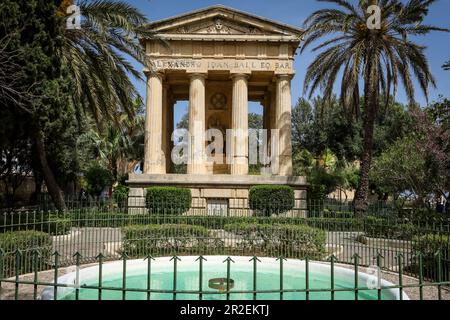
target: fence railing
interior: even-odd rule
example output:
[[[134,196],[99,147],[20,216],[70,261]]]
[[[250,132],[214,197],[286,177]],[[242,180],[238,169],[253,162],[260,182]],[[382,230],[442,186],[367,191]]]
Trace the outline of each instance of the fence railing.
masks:
[[[154,205],[139,214],[129,214],[126,206],[108,203],[89,203],[84,206],[77,204],[66,212],[48,211],[9,211],[0,213],[0,283],[41,287],[53,284],[44,282],[36,283],[33,279],[23,280],[22,275],[39,273],[49,269],[56,275],[59,269],[70,266],[124,259],[136,259],[148,257],[187,256],[210,256],[214,255],[233,256],[279,257],[316,261],[343,263],[357,268],[375,265],[386,271],[395,272],[399,277],[410,276],[421,281],[415,288],[422,290],[428,286],[443,290],[450,282],[450,220],[442,217],[387,215],[368,215],[356,218],[350,210],[323,210],[313,214],[309,210],[305,216],[285,215],[274,210],[263,215],[248,208],[241,208],[238,215],[223,215],[223,211],[199,210],[195,216],[179,211],[167,204],[160,207]],[[306,294],[308,289],[300,288],[297,292]],[[365,291],[362,287],[351,289],[359,292]],[[209,294],[200,290],[191,294]],[[134,292],[127,287],[121,290]],[[100,285],[96,290],[104,290]],[[175,290],[175,294],[184,294]]]

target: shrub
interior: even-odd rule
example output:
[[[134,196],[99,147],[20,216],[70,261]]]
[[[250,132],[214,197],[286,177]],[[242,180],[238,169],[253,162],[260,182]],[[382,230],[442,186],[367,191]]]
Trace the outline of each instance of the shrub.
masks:
[[[50,235],[44,232],[32,231],[15,231],[0,234],[0,247],[6,254],[3,260],[3,277],[10,277],[16,274],[16,271],[19,274],[29,273],[34,271],[34,265],[39,270],[44,270],[47,266],[51,255],[52,245],[52,239]],[[20,250],[21,256],[20,254],[19,266],[16,262],[16,250]],[[40,254],[35,258],[34,254],[37,249]],[[2,275],[0,269],[0,278]]]
[[[251,209],[255,210],[258,215],[269,216],[273,214],[280,214],[288,211],[293,209],[295,202],[294,191],[291,187],[287,186],[282,186],[263,185],[259,186],[255,186],[250,189],[249,196],[249,204]]]
[[[258,255],[281,256],[296,258],[303,258],[308,257],[312,259],[319,259],[323,258],[325,251],[326,233],[322,230],[304,225],[274,224],[240,223],[229,224],[224,227],[225,231],[241,236],[242,240],[237,240],[238,244],[244,252]]]
[[[149,255],[182,254],[204,254],[209,250],[215,253],[220,253],[216,250],[222,249],[223,245],[222,241],[216,237],[211,237],[207,228],[199,226],[178,224],[164,224],[160,225],[135,225],[122,228],[123,236],[123,252],[132,257],[143,257]]]
[[[350,211],[335,211],[328,209],[324,209],[323,213],[323,217],[326,218],[334,218],[349,219],[354,218],[354,213]]]
[[[18,211],[16,212],[5,212],[0,214],[0,233],[15,231],[41,231],[55,235],[67,234],[70,231],[72,222],[71,220],[72,214],[62,214],[40,211],[24,211],[22,212]]]
[[[97,164],[90,167],[85,174],[85,178],[87,183],[87,189],[88,193],[96,197],[99,197],[105,188],[111,186],[113,181],[113,177],[111,173],[106,169]]]
[[[366,236],[376,238],[397,239],[401,240],[405,240],[412,239],[417,232],[418,228],[414,224],[401,222],[396,220],[392,220],[370,216],[369,216],[364,219],[364,229]]]
[[[441,255],[441,265],[442,281],[450,281],[450,237],[448,234],[432,233],[425,234],[414,237],[413,251],[422,253],[423,257],[423,274],[425,278],[436,281],[439,281],[439,268],[438,270],[439,262],[437,252],[440,251]],[[418,273],[419,268],[417,259],[413,259],[411,269]]]
[[[72,221],[68,215],[66,216],[63,215],[61,216],[57,214],[50,214],[47,222],[43,224],[43,231],[44,231],[52,235],[63,235],[68,233],[71,229],[72,225]]]
[[[150,213],[163,214],[181,214],[188,211],[191,207],[192,198],[190,189],[185,188],[169,187],[151,187],[147,188],[146,199],[146,206],[149,210]]]
[[[113,200],[120,205],[124,203],[128,199],[129,187],[124,185],[118,185],[118,186],[114,188],[114,190],[112,194]]]

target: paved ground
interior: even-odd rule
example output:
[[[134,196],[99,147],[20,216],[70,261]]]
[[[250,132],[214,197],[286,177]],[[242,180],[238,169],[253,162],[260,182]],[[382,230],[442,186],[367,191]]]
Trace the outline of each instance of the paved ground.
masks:
[[[101,253],[106,256],[113,258],[119,256],[118,251],[121,249],[122,235],[120,228],[74,228],[68,235],[56,236],[53,237],[53,251],[57,251],[60,255],[60,260],[62,264],[69,264],[74,262],[73,256],[77,251],[82,255],[84,262],[87,259],[94,259]]]

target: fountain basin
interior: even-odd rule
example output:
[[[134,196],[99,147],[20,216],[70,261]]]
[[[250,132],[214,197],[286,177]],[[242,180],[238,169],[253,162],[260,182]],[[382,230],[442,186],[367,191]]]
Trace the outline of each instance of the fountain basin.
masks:
[[[174,277],[174,262],[172,257],[161,257],[151,261],[150,289],[155,291],[150,293],[150,300],[173,300],[174,281],[177,292],[176,300],[198,300],[200,284],[200,266],[197,256],[182,256],[176,264],[177,272],[176,281]],[[123,285],[127,290],[124,297],[128,300],[148,300],[148,261],[143,259],[126,261],[126,273],[125,282],[123,281],[124,267],[123,261],[116,261],[102,264],[102,289],[101,296],[102,300],[121,300],[123,296]],[[58,278],[58,283],[68,287],[58,287],[56,300],[74,300],[76,288],[78,283],[80,300],[99,300],[99,266],[92,266],[68,274]],[[229,278],[233,280],[233,286],[230,290],[229,300],[253,300],[254,272],[254,264],[251,257],[231,257],[234,262],[230,262],[230,274]],[[280,261],[273,258],[258,258],[256,278],[256,287],[258,300],[280,300]],[[283,264],[283,300],[306,300],[306,292],[293,292],[297,290],[305,290],[306,284],[305,260],[287,259]],[[202,300],[224,300],[228,297],[223,290],[209,288],[210,279],[227,279],[227,269],[226,256],[206,256],[202,268]],[[309,262],[309,273],[308,282],[310,291],[309,300],[331,300],[331,267],[329,263],[317,262]],[[394,284],[382,279],[378,280],[369,274],[358,272],[358,288],[375,288],[370,290],[358,290],[358,300],[378,300],[377,284],[381,289],[381,300],[396,300],[400,298],[399,288],[388,288]],[[334,300],[354,300],[355,275],[353,270],[349,268],[334,266]],[[46,287],[40,297],[45,300],[55,299],[53,287]],[[408,300],[407,294],[403,293],[403,299]]]

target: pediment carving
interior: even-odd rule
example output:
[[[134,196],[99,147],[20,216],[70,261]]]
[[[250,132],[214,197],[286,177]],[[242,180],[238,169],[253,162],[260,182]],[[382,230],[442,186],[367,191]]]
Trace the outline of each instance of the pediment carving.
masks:
[[[230,35],[247,36],[267,36],[278,37],[284,41],[290,41],[299,42],[304,31],[295,27],[284,24],[234,9],[218,5],[210,7],[148,24],[148,28],[152,31],[161,36],[167,35],[194,36],[198,35],[207,37],[211,35],[221,35],[225,36]]]
[[[183,34],[265,34],[261,29],[250,25],[240,24],[230,20],[221,18],[217,18],[213,19],[207,19],[206,21],[202,21],[181,26],[177,28],[172,30],[168,30],[168,32]]]

